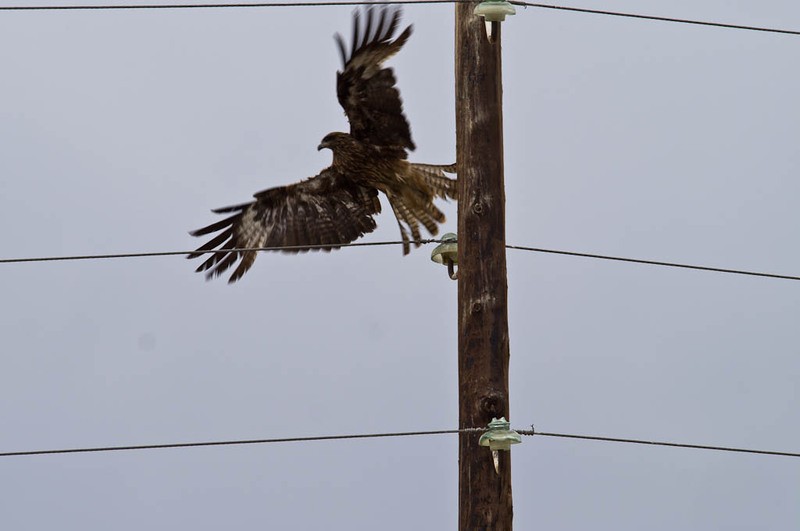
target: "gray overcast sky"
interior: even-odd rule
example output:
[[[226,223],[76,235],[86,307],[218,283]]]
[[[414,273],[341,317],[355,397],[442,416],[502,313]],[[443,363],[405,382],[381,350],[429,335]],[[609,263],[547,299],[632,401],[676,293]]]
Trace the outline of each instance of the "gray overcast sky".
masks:
[[[300,256],[262,255],[242,283],[206,282],[180,257],[7,265],[1,266],[0,451],[30,449],[448,428],[457,427],[456,288],[423,247],[404,259],[399,248],[369,247]],[[245,201],[256,191],[313,175],[331,160],[315,148],[325,133],[348,128],[333,87],[339,61],[332,35],[350,32],[351,7],[0,13],[0,219],[3,229],[2,257],[188,249],[200,243],[186,233],[215,219],[208,209]],[[508,243],[799,274],[800,42],[798,37],[523,8],[503,26]],[[508,257],[510,307],[512,422],[542,430],[799,451],[800,285],[785,281],[668,269],[510,251]],[[4,529],[453,529],[457,520],[457,437],[430,437],[1,459],[0,526]],[[800,521],[800,461],[792,459],[527,437],[512,453],[516,529],[609,529],[620,530],[795,529]],[[404,8],[415,34],[393,62],[417,147],[412,160],[447,164],[455,159],[452,6],[425,5]],[[787,1],[571,1],[576,6],[800,29],[800,4]],[[395,221],[385,213],[368,241],[398,239]],[[455,230],[455,204],[449,204],[447,230]]]

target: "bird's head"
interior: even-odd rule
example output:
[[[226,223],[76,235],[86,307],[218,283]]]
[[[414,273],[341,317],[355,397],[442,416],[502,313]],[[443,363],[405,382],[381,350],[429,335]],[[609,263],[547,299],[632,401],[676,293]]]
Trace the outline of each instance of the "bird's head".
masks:
[[[350,136],[345,133],[338,132],[334,132],[326,135],[318,146],[318,151],[327,148],[333,150],[337,147],[345,143],[348,136]]]

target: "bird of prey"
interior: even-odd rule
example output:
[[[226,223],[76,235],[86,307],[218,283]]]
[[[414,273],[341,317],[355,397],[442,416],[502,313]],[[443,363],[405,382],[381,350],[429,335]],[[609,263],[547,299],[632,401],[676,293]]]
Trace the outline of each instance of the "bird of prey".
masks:
[[[241,278],[254,263],[258,251],[237,251],[233,249],[290,246],[283,251],[293,253],[315,249],[330,250],[351,242],[376,228],[374,217],[381,209],[378,192],[385,194],[397,220],[403,243],[403,254],[408,254],[412,238],[419,247],[421,225],[434,236],[438,231],[438,224],[445,221],[445,216],[433,203],[434,198],[456,198],[456,181],[446,175],[455,173],[455,165],[418,164],[407,161],[407,150],[415,150],[392,68],[383,67],[384,62],[396,54],[411,35],[412,27],[408,26],[395,38],[402,11],[383,7],[354,12],[352,44],[349,50],[339,33],[335,37],[343,62],[343,70],[337,73],[337,97],[350,123],[350,133],[332,132],[324,137],[318,147],[330,149],[333,153],[332,164],[317,175],[295,184],[268,189],[254,194],[255,201],[214,210],[229,217],[190,233],[195,237],[218,233],[187,258],[196,258],[213,251],[197,269],[210,279],[237,265],[229,279],[231,283]]]

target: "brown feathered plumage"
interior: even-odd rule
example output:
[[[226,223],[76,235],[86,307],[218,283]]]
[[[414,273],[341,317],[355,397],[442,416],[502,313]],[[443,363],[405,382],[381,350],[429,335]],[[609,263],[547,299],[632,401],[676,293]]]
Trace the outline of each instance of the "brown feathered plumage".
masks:
[[[192,232],[192,236],[216,235],[187,258],[196,258],[215,250],[196,270],[212,278],[237,265],[228,282],[234,282],[243,276],[255,261],[257,251],[231,251],[238,248],[276,247],[296,246],[284,252],[300,252],[324,245],[323,250],[329,250],[353,241],[377,228],[374,217],[381,209],[378,192],[386,194],[399,225],[405,254],[409,253],[411,240],[421,240],[420,225],[433,235],[438,233],[438,224],[445,221],[444,215],[433,203],[434,198],[455,198],[456,184],[445,173],[455,173],[455,165],[431,165],[408,163],[407,150],[415,150],[392,69],[383,67],[384,62],[398,52],[411,34],[411,25],[394,38],[400,21],[400,9],[385,8],[365,8],[354,13],[352,45],[349,52],[341,36],[335,35],[345,68],[337,74],[337,95],[350,123],[350,133],[335,132],[325,136],[317,149],[329,148],[333,153],[332,164],[317,175],[296,184],[265,190],[254,195],[255,201],[212,211],[230,216],[218,222]]]

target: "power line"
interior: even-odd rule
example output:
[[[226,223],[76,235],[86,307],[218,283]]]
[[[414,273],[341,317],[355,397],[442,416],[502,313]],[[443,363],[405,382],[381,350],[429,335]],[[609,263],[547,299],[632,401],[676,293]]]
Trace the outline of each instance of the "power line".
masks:
[[[600,10],[526,2],[514,0],[509,0],[511,4],[530,7],[557,10],[619,17],[658,21],[676,23],[733,29],[764,32],[795,35],[800,35],[800,31],[783,29],[742,25],[685,19],[668,17],[654,16],[631,13]]]
[[[290,7],[315,7],[338,6],[379,5],[437,4],[450,4],[467,2],[472,0],[416,0],[362,1],[352,0],[339,2],[335,1],[287,2],[251,3],[221,3],[199,4],[178,4],[102,5],[26,6],[16,6],[0,7],[0,11],[26,11],[30,10],[47,11],[76,10],[125,10],[142,9],[146,10],[161,9],[208,9],[231,8],[267,8]]]
[[[541,432],[534,432],[534,430],[519,430],[519,434],[528,435],[598,441],[669,447],[729,452],[779,456],[792,457],[800,457],[800,453],[751,449],[719,446],[702,445],[682,443],[643,440],[597,436]]]
[[[8,452],[0,453],[0,457],[18,457],[23,456],[122,451],[187,448],[198,447],[225,446],[263,444],[305,442],[381,438],[436,435],[466,433],[484,433],[487,428],[463,428],[459,429],[400,432],[334,435],[282,438],[214,441],[140,445],[77,448]],[[531,430],[517,430],[520,435],[536,436],[634,444],[740,453],[790,457],[800,457],[799,453],[719,446],[715,446],[621,438],[586,435],[542,432]]]
[[[596,254],[539,248],[511,245],[507,245],[506,248],[511,249],[542,253],[607,260],[640,264],[679,268],[713,272],[771,278],[800,281],[800,276],[785,275],[744,270],[713,267],[671,262],[649,260]]]
[[[217,250],[197,251],[173,251],[106,254],[82,255],[52,256],[42,257],[0,259],[0,263],[17,263],[86,260],[151,257],[197,254],[212,254],[216,252],[223,252],[227,253],[257,251],[288,251],[327,250],[343,247],[362,247],[396,245],[402,245],[404,241],[380,241],[376,242],[363,242],[328,244],[300,245],[261,247],[235,248],[222,251]],[[439,240],[429,239],[423,239],[409,242],[413,244],[424,244],[440,242]]]
[[[0,11],[45,11],[110,10],[195,9],[243,8],[315,7],[332,6],[387,5],[432,4],[451,4],[468,2],[470,0],[418,0],[358,1],[352,0],[342,2],[328,1],[294,2],[279,3],[273,2],[251,3],[176,4],[158,4],[124,5],[120,4],[94,5],[7,6],[0,6]],[[512,0],[509,2],[518,6],[619,17],[732,29],[794,35],[800,35],[800,31],[775,28],[733,24],[668,17],[655,16],[632,13],[599,10]]]
[[[62,454],[75,453],[89,453],[119,451],[181,448],[219,446],[245,445],[300,442],[322,441],[379,438],[449,434],[476,431],[484,431],[484,428],[469,428],[464,429],[400,432],[317,436],[282,438],[199,442],[139,445],[64,449],[9,452],[0,453],[0,457]]]
[[[736,269],[714,267],[672,262],[660,261],[569,251],[513,245],[506,245],[507,249],[605,260],[703,271],[799,281],[800,276],[795,276]],[[13,258],[0,258],[0,264],[67,261],[173,256],[195,254],[209,254],[220,251],[211,250],[203,251],[188,250],[183,251],[148,252],[107,254],[77,255]],[[283,246],[240,248],[229,249],[224,252],[325,250],[343,247],[365,247],[395,245],[402,245],[403,241],[379,241],[377,242],[359,242],[340,244],[323,244],[300,246]],[[439,239],[423,239],[410,242],[414,244],[444,243]]]

